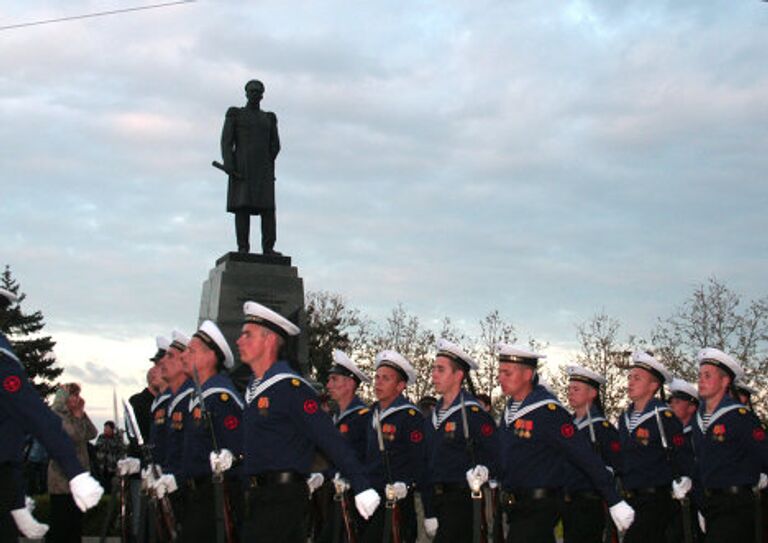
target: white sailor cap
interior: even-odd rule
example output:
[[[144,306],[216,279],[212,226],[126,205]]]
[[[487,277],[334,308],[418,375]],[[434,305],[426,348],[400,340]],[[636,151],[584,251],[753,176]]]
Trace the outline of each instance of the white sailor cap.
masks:
[[[699,403],[699,397],[697,388],[692,384],[684,380],[677,378],[673,378],[671,382],[668,386],[671,393],[671,397],[680,399],[695,403]]]
[[[399,353],[393,350],[385,350],[377,353],[375,360],[375,370],[382,366],[390,367],[398,372],[405,380],[407,384],[412,384],[416,379],[415,370],[407,359]]]
[[[732,357],[720,350],[713,348],[703,348],[698,354],[697,358],[699,365],[708,364],[718,367],[730,375],[734,382],[744,377],[744,371],[740,364]]]
[[[209,348],[215,353],[218,360],[223,363],[224,367],[228,369],[233,367],[234,363],[234,356],[224,336],[216,324],[209,320],[205,320],[198,330],[193,336],[198,338]]]
[[[662,384],[670,382],[672,380],[672,376],[665,366],[654,357],[646,352],[638,350],[632,353],[632,358],[631,367],[637,367],[646,370],[656,377]]]
[[[329,374],[336,374],[341,375],[355,379],[358,383],[363,382],[369,383],[371,379],[357,367],[355,363],[341,350],[335,349],[333,352],[333,357],[334,363],[328,371]]]
[[[577,381],[585,383],[597,389],[606,384],[606,379],[599,374],[589,369],[577,364],[574,364],[567,366],[566,371],[570,382],[571,381]]]
[[[156,340],[157,351],[149,360],[156,363],[164,356],[171,344],[170,340],[163,336],[156,336],[155,342]]]
[[[757,390],[753,387],[749,385],[744,381],[744,377],[742,375],[742,379],[740,379],[734,383],[734,388],[739,392],[748,396],[752,396],[757,394]]]
[[[535,369],[537,367],[539,358],[540,359],[546,358],[546,355],[533,352],[517,345],[513,345],[500,342],[496,345],[497,358],[499,362],[520,363],[529,366]]]
[[[439,338],[436,344],[437,354],[436,356],[444,356],[460,364],[466,371],[479,369],[477,363],[457,345],[443,338]]]
[[[246,301],[243,308],[245,318],[243,323],[250,323],[262,326],[276,333],[282,337],[295,336],[299,334],[300,330],[297,326],[281,315],[259,303],[251,301]]]
[[[186,349],[189,343],[190,339],[189,337],[177,330],[172,330],[172,339],[170,347],[174,348],[182,352]]]
[[[0,298],[4,298],[7,302],[8,304],[12,304],[18,301],[18,296],[12,292],[6,289],[2,288],[0,288]]]

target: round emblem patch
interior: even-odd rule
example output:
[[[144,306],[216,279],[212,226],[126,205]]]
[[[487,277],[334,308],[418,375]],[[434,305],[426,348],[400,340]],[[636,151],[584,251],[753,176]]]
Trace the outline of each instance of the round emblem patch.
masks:
[[[549,403],[547,406],[548,409],[552,411],[555,411],[557,407],[556,406],[554,403]]]
[[[561,435],[567,439],[569,439],[573,437],[575,433],[575,429],[573,425],[574,424],[566,423],[562,425],[560,429]]]
[[[413,430],[410,434],[410,441],[414,443],[418,443],[422,441],[423,437],[423,433],[417,430]]]
[[[754,441],[763,442],[765,439],[765,430],[762,428],[755,428],[752,433]]]
[[[673,442],[674,446],[678,447],[678,448],[683,446],[685,442],[683,435],[679,434],[677,434],[673,436]]]
[[[617,441],[612,441],[610,444],[610,449],[612,453],[619,453],[621,450],[621,446],[619,442]]]
[[[21,389],[21,381],[19,377],[14,375],[11,375],[4,379],[3,383],[3,387],[7,392],[14,393]]]
[[[225,417],[223,421],[223,423],[226,429],[231,430],[232,430],[236,429],[239,425],[239,421],[237,417],[233,415],[228,415],[230,416]]]
[[[303,407],[304,411],[308,414],[312,415],[316,413],[318,409],[318,405],[316,401],[312,399],[309,399],[304,402]]]
[[[492,435],[494,431],[493,425],[489,424],[490,423],[486,423],[481,426],[481,433],[484,437],[488,437]]]

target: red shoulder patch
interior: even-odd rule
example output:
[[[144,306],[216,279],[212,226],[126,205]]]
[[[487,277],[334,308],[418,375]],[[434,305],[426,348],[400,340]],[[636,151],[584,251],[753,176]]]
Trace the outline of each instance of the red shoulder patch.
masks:
[[[568,439],[572,438],[575,434],[575,428],[573,424],[569,423],[564,423],[560,429],[561,434],[564,438]]]
[[[223,423],[226,429],[230,431],[236,429],[239,425],[239,420],[235,415],[230,415],[224,418]]]
[[[621,447],[620,442],[616,441],[611,441],[610,444],[610,449],[612,453],[620,453],[621,451]]]
[[[763,428],[758,427],[758,428],[753,429],[752,435],[754,440],[758,442],[762,442],[764,441],[766,436],[765,431]]]
[[[318,405],[316,401],[312,399],[309,399],[304,402],[303,407],[304,411],[308,414],[312,415],[316,413],[318,409]]]
[[[422,441],[423,439],[423,434],[422,432],[417,430],[413,430],[410,434],[410,441],[414,443],[418,443]]]
[[[685,444],[685,440],[683,435],[681,434],[675,434],[672,439],[673,443],[674,446],[679,448],[683,446]]]
[[[486,423],[481,426],[481,435],[485,437],[489,437],[490,436],[494,433],[494,429],[493,425],[489,423]]]
[[[18,376],[12,375],[5,378],[3,382],[3,387],[6,391],[11,393],[15,393],[19,391],[21,387],[21,380]]]

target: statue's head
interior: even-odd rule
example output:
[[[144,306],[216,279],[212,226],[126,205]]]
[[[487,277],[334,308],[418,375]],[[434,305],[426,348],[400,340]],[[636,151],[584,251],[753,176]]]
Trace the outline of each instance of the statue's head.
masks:
[[[261,81],[257,80],[251,80],[245,84],[245,90],[246,96],[249,101],[259,101],[263,96],[265,89],[264,85]]]

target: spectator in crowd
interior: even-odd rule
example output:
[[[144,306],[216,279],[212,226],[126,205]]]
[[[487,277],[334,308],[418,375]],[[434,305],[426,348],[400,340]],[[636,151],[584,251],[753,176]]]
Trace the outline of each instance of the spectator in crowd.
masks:
[[[123,442],[122,436],[116,429],[114,421],[109,420],[105,422],[102,434],[98,436],[95,446],[96,450],[96,455],[95,474],[97,479],[107,492],[111,492],[112,484],[112,480],[115,475],[117,462],[125,453],[125,445]]]
[[[48,470],[48,488],[50,495],[50,531],[45,539],[49,543],[80,543],[81,539],[83,514],[76,504],[72,497],[68,480],[58,463],[51,460]],[[97,430],[84,411],[84,399],[80,396],[81,388],[77,383],[67,383],[58,388],[51,409],[62,418],[63,429],[72,440],[79,460],[84,469],[89,470],[88,441],[97,436]]]

